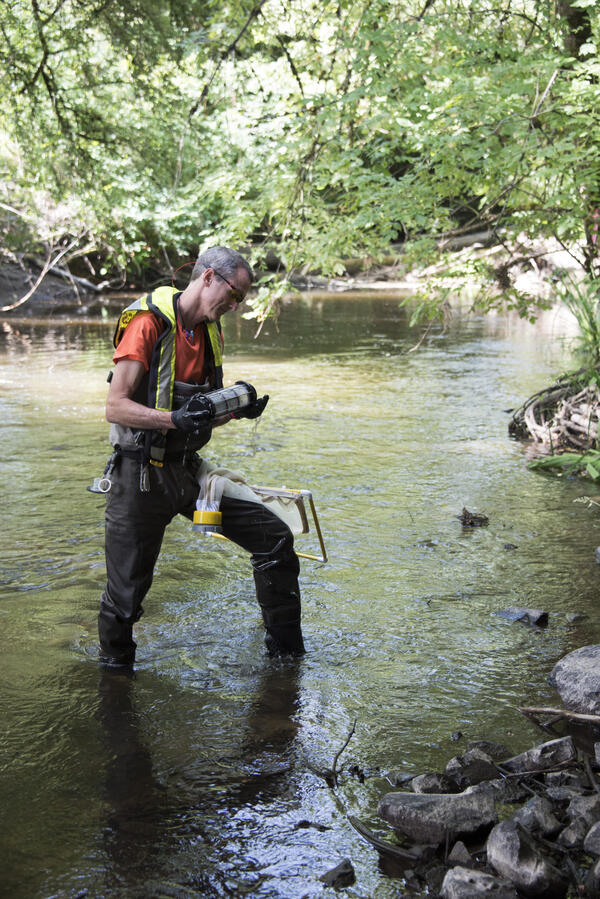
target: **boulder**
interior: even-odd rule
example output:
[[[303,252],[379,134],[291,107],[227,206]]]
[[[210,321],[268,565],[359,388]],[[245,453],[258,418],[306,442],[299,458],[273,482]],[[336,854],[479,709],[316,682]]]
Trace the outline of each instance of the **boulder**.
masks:
[[[586,791],[590,788],[587,778],[574,771],[567,770],[547,772],[544,776],[544,781],[548,787],[561,786],[567,786],[576,791]]]
[[[589,830],[585,837],[583,847],[587,855],[594,856],[600,856],[600,822],[596,822]]]
[[[492,875],[465,867],[457,866],[447,872],[442,883],[441,892],[442,899],[477,899],[488,896],[497,899],[518,899],[516,891],[511,884]]]
[[[440,793],[454,793],[458,791],[457,783],[445,774],[431,772],[417,776],[411,780],[410,785],[411,790],[415,793],[423,794]]]
[[[335,867],[319,877],[319,880],[328,886],[339,888],[352,885],[355,881],[355,874],[353,866],[350,860],[346,858]]]
[[[444,774],[456,782],[460,789],[493,779],[497,778],[498,772],[492,758],[480,749],[475,748],[467,751],[464,755],[451,759],[446,766]]]
[[[573,612],[567,613],[565,617],[569,624],[575,624],[584,621],[589,617],[585,613],[577,611]]]
[[[477,740],[468,742],[467,747],[467,751],[477,749],[486,754],[492,761],[499,762],[510,756],[510,751],[505,745],[486,740]]]
[[[501,766],[503,770],[509,773],[525,773],[544,770],[552,768],[575,761],[578,756],[572,738],[568,736],[550,741],[539,745],[529,750],[503,762]]]
[[[457,841],[448,855],[447,861],[449,865],[461,865],[467,867],[471,866],[472,858],[470,853],[462,841]]]
[[[600,860],[598,860],[589,871],[584,882],[584,895],[593,899],[600,899]]]
[[[600,794],[596,793],[594,795],[588,796],[579,796],[572,799],[567,809],[567,814],[570,821],[574,823],[582,821],[586,824],[588,829],[594,824],[600,820]]]
[[[600,714],[600,645],[589,645],[576,650],[563,657],[553,668],[549,678],[549,683],[556,688],[566,708],[588,714]]]
[[[489,836],[486,845],[488,862],[497,873],[511,881],[518,890],[527,896],[541,897],[541,899],[561,899],[565,896],[568,886],[568,880],[540,851],[529,835],[518,823],[511,820],[505,820],[494,827]]]
[[[583,846],[584,839],[589,829],[583,820],[574,821],[562,830],[556,841],[563,847],[570,850],[579,849]]]
[[[509,608],[495,612],[496,616],[505,618],[511,621],[516,621],[541,626],[547,625],[548,621],[548,613],[544,610],[515,607],[509,607]]]
[[[495,823],[497,819],[493,791],[465,792],[457,794],[436,794],[390,793],[383,796],[378,807],[378,814],[394,827],[417,842],[434,843],[438,845],[459,835],[474,833]]]
[[[546,796],[553,802],[561,804],[565,804],[573,799],[582,795],[582,789],[569,786],[551,786],[546,789]]]
[[[554,814],[552,805],[545,797],[535,796],[522,808],[512,816],[512,820],[517,822],[529,831],[537,831],[544,836],[548,836],[556,833],[561,829],[561,824]]]

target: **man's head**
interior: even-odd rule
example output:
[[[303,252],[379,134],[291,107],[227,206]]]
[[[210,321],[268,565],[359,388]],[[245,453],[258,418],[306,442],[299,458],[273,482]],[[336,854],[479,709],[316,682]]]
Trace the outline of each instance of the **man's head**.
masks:
[[[238,269],[242,269],[246,271],[251,283],[254,279],[254,273],[251,267],[245,258],[238,252],[227,247],[216,246],[210,248],[199,254],[193,269],[190,280],[192,281],[199,277],[206,268],[211,268],[222,273],[227,278],[232,280]]]
[[[235,309],[244,299],[254,278],[253,270],[245,258],[238,252],[226,247],[212,247],[200,254],[195,264],[188,287],[184,293],[189,295],[193,294],[198,301],[198,310],[204,319],[214,321],[230,310]]]

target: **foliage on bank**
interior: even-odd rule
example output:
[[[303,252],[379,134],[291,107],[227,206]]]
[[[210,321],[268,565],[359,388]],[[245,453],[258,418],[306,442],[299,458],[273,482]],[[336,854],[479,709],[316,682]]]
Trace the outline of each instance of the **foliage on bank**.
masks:
[[[447,239],[485,227],[501,242],[518,234],[555,237],[572,252],[588,275],[596,274],[600,181],[600,64],[597,57],[600,15],[594,0],[512,0],[501,7],[489,0],[236,0],[235,4],[204,0],[9,0],[0,6],[0,62],[4,75],[0,105],[0,229],[5,256],[13,261],[65,266],[76,275],[113,286],[171,272],[193,256],[198,246],[221,243],[247,248],[266,277],[255,304],[262,311],[286,285],[273,286],[278,273],[317,271],[341,275],[347,257],[382,258],[392,242],[402,243],[405,267],[437,257],[440,235]],[[481,260],[466,260],[460,274],[512,289],[506,265],[497,271]]]

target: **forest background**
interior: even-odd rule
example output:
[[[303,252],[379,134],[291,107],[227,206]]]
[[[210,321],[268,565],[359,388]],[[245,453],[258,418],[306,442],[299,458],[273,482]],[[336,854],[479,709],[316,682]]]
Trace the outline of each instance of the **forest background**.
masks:
[[[262,275],[250,315],[263,316],[297,273],[344,274],[349,257],[379,260],[400,249],[404,269],[436,260],[445,241],[483,229],[510,254],[523,253],[523,238],[553,238],[574,257],[583,277],[575,287],[566,279],[561,289],[596,304],[600,202],[600,12],[595,0],[238,0],[6,0],[0,7],[2,87],[0,98],[0,226],[3,260],[24,268],[61,269],[106,288],[147,284],[194,258],[198,245],[226,244],[245,248]],[[521,296],[511,283],[510,268],[468,253],[448,264],[450,273],[497,289],[480,292],[481,305],[509,300],[524,314],[531,314],[533,298]],[[429,313],[441,305],[445,294],[438,283],[427,298]]]

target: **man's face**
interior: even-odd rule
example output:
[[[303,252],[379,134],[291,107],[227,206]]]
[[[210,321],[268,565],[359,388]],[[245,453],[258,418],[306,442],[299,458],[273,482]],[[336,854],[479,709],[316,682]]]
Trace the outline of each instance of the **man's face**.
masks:
[[[210,268],[203,271],[203,292],[202,301],[206,318],[210,321],[215,321],[228,312],[236,310],[245,297],[250,287],[250,277],[244,268],[238,268],[234,276],[228,276],[222,275],[214,269]]]

